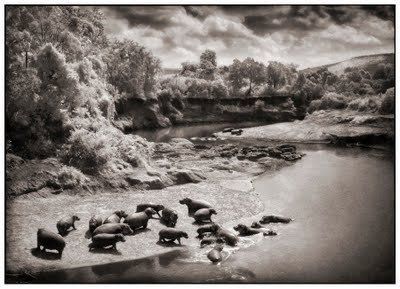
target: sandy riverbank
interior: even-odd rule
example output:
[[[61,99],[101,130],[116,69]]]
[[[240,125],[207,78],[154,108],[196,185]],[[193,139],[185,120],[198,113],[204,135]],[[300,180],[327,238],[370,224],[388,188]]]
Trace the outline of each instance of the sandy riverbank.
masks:
[[[203,180],[199,182],[176,185],[154,190],[145,190],[133,188],[115,192],[106,190],[76,195],[72,192],[46,195],[38,193],[25,194],[7,201],[7,220],[6,224],[7,242],[6,246],[7,254],[7,273],[19,273],[28,272],[32,274],[39,271],[70,268],[130,260],[167,252],[175,249],[195,251],[199,249],[199,241],[195,238],[198,225],[193,225],[193,219],[188,216],[186,206],[180,205],[178,201],[184,197],[203,199],[213,204],[218,213],[213,219],[220,224],[232,224],[235,220],[239,220],[260,214],[263,210],[263,205],[256,193],[252,190],[251,181],[254,177],[266,171],[277,170],[291,163],[278,158],[264,157],[254,161],[246,159],[238,160],[233,152],[223,157],[219,155],[232,151],[232,145],[224,145],[217,148],[197,150],[190,148],[182,149],[173,158],[158,160],[153,163],[153,168],[157,169],[156,163],[165,165],[165,161],[172,167],[190,171],[203,176]],[[165,227],[156,219],[150,220],[148,230],[127,237],[126,243],[118,243],[118,252],[107,251],[94,253],[87,250],[90,240],[86,234],[89,220],[92,214],[97,214],[105,218],[115,210],[122,209],[128,212],[136,211],[136,205],[144,202],[155,202],[177,210],[179,216],[177,228],[188,232],[189,240],[183,239],[183,247],[165,247],[157,244],[159,230]],[[77,230],[72,232],[65,237],[67,244],[61,260],[52,254],[41,254],[35,251],[36,243],[36,233],[38,228],[45,228],[56,232],[56,222],[63,216],[76,213],[81,219],[77,224]]]
[[[263,126],[253,127],[243,129],[242,135],[232,135],[228,133],[217,133],[218,136],[234,139],[261,139],[265,141],[304,142],[326,143],[338,140],[342,140],[345,142],[378,143],[391,142],[394,137],[394,115],[380,115],[342,110],[334,111],[319,111],[307,116],[304,120],[299,120],[292,122],[286,122]]]

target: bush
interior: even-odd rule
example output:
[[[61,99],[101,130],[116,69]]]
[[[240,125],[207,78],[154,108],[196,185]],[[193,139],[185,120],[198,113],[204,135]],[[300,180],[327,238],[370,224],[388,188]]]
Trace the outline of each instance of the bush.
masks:
[[[84,185],[88,180],[88,178],[80,171],[72,167],[63,167],[60,171],[57,176],[57,181],[60,186],[64,189],[69,189]]]
[[[133,135],[126,135],[118,129],[111,125],[109,121],[103,118],[99,118],[90,124],[91,119],[76,117],[74,119],[83,126],[74,130],[66,145],[64,145],[63,150],[62,159],[65,164],[73,166],[79,169],[84,173],[93,174],[108,170],[116,171],[121,166],[126,168],[131,167],[136,167],[140,165],[141,159],[148,155],[148,144],[143,138]]]
[[[391,88],[387,90],[383,97],[381,104],[379,108],[379,112],[382,114],[394,114],[395,112],[395,103],[394,98],[395,100],[394,88]]]
[[[376,112],[380,106],[381,101],[378,96],[369,96],[367,97],[360,98],[362,97],[360,97],[353,100],[348,104],[348,109],[363,112]]]
[[[342,95],[336,93],[330,92],[324,95],[321,99],[317,100],[313,100],[310,104],[308,110],[309,114],[317,110],[338,109],[342,109],[346,108],[347,98]]]
[[[116,150],[109,145],[105,136],[100,134],[88,131],[84,129],[80,129],[73,132],[70,139],[70,147],[68,148],[66,153],[63,157],[63,161],[67,164],[78,168],[85,173],[93,174],[101,170],[106,163],[111,159],[113,155],[116,155]]]

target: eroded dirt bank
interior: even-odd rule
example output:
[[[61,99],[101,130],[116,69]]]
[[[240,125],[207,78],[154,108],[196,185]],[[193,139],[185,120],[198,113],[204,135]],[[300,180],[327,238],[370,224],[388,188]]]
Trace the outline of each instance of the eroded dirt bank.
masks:
[[[59,181],[57,170],[61,169],[54,159],[43,166],[43,161],[30,163],[14,158],[13,168],[9,167],[10,172],[25,167],[26,184],[20,180],[15,183],[11,182],[10,186],[18,196],[7,200],[7,218],[6,222],[7,244],[7,273],[11,274],[27,272],[31,274],[42,270],[60,269],[130,260],[178,249],[187,250],[199,250],[199,241],[195,238],[197,227],[188,215],[186,206],[180,205],[178,201],[184,197],[203,199],[211,203],[219,213],[213,219],[220,225],[262,213],[263,204],[252,190],[250,180],[255,176],[268,170],[276,170],[293,162],[282,159],[275,147],[266,146],[242,147],[238,145],[224,144],[209,146],[202,144],[195,145],[188,141],[179,139],[167,144],[156,144],[149,164],[130,173],[129,178],[124,174],[122,179],[116,178],[105,187],[95,178],[85,182],[84,186],[74,189],[72,184],[66,186],[62,184],[54,185],[52,178]],[[126,243],[118,243],[118,252],[108,250],[89,252],[88,247],[90,239],[87,233],[88,221],[93,213],[105,218],[115,210],[123,210],[134,213],[137,205],[144,202],[160,203],[177,211],[179,216],[177,227],[188,232],[189,240],[183,239],[184,247],[167,247],[157,244],[159,230],[165,227],[156,219],[150,220],[148,229],[127,237]],[[77,230],[72,232],[65,237],[67,244],[61,260],[54,254],[48,253],[44,254],[35,250],[37,229],[42,227],[56,232],[56,222],[63,216],[76,213],[81,219],[77,224]],[[26,188],[37,183],[32,180],[39,180],[44,184],[27,193]],[[25,194],[17,194],[18,188],[24,189]]]

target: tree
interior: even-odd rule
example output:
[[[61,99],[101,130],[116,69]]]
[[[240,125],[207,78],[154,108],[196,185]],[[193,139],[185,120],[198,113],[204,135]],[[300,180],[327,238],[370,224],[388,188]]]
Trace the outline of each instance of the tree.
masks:
[[[106,63],[108,76],[108,81],[117,88],[119,92],[126,98],[137,98],[146,99],[154,97],[153,93],[155,89],[156,81],[156,76],[160,69],[160,61],[152,55],[152,53],[135,42],[128,40],[123,41],[116,41],[110,45],[103,57],[104,62]]]
[[[244,84],[242,70],[242,63],[238,59],[234,59],[232,64],[229,67],[228,80],[230,83],[233,89],[233,91],[238,91],[243,85]]]
[[[285,85],[286,81],[285,74],[285,66],[281,63],[275,61],[271,61],[268,66],[267,69],[267,81],[269,85],[273,86],[274,89],[276,89],[284,85]]]
[[[187,62],[183,62],[181,65],[180,75],[185,76],[193,77],[196,76],[197,73],[199,68],[199,65],[194,63]]]
[[[232,65],[229,68],[229,74],[228,78],[232,85],[234,89],[240,89],[245,83],[249,85],[246,93],[247,96],[252,94],[254,86],[260,85],[266,82],[266,68],[264,64],[258,62],[253,59],[248,57],[242,62],[236,59],[234,60]]]
[[[214,51],[210,50],[206,50],[201,54],[200,58],[199,71],[199,77],[205,79],[209,80],[213,80],[214,78],[214,73],[216,72],[217,66],[216,58],[216,54]]]

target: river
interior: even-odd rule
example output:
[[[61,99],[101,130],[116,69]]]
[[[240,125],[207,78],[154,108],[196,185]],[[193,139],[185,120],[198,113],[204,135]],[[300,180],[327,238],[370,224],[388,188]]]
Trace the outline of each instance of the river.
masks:
[[[324,145],[299,145],[301,150],[307,154],[303,159],[274,173],[267,173],[258,177],[253,183],[255,189],[259,194],[265,205],[265,214],[277,214],[293,218],[293,223],[270,226],[279,233],[274,237],[251,236],[255,244],[237,251],[218,265],[213,265],[208,262],[193,261],[192,253],[178,251],[134,261],[58,271],[41,276],[40,280],[46,282],[62,282],[143,283],[188,282],[199,283],[238,282],[261,283],[281,282],[285,283],[298,282],[304,283],[313,282],[353,283],[376,282],[383,283],[394,281],[394,157],[392,153],[377,150],[354,148],[335,148]],[[249,225],[255,218],[243,221]],[[214,131],[209,127],[209,133]]]

